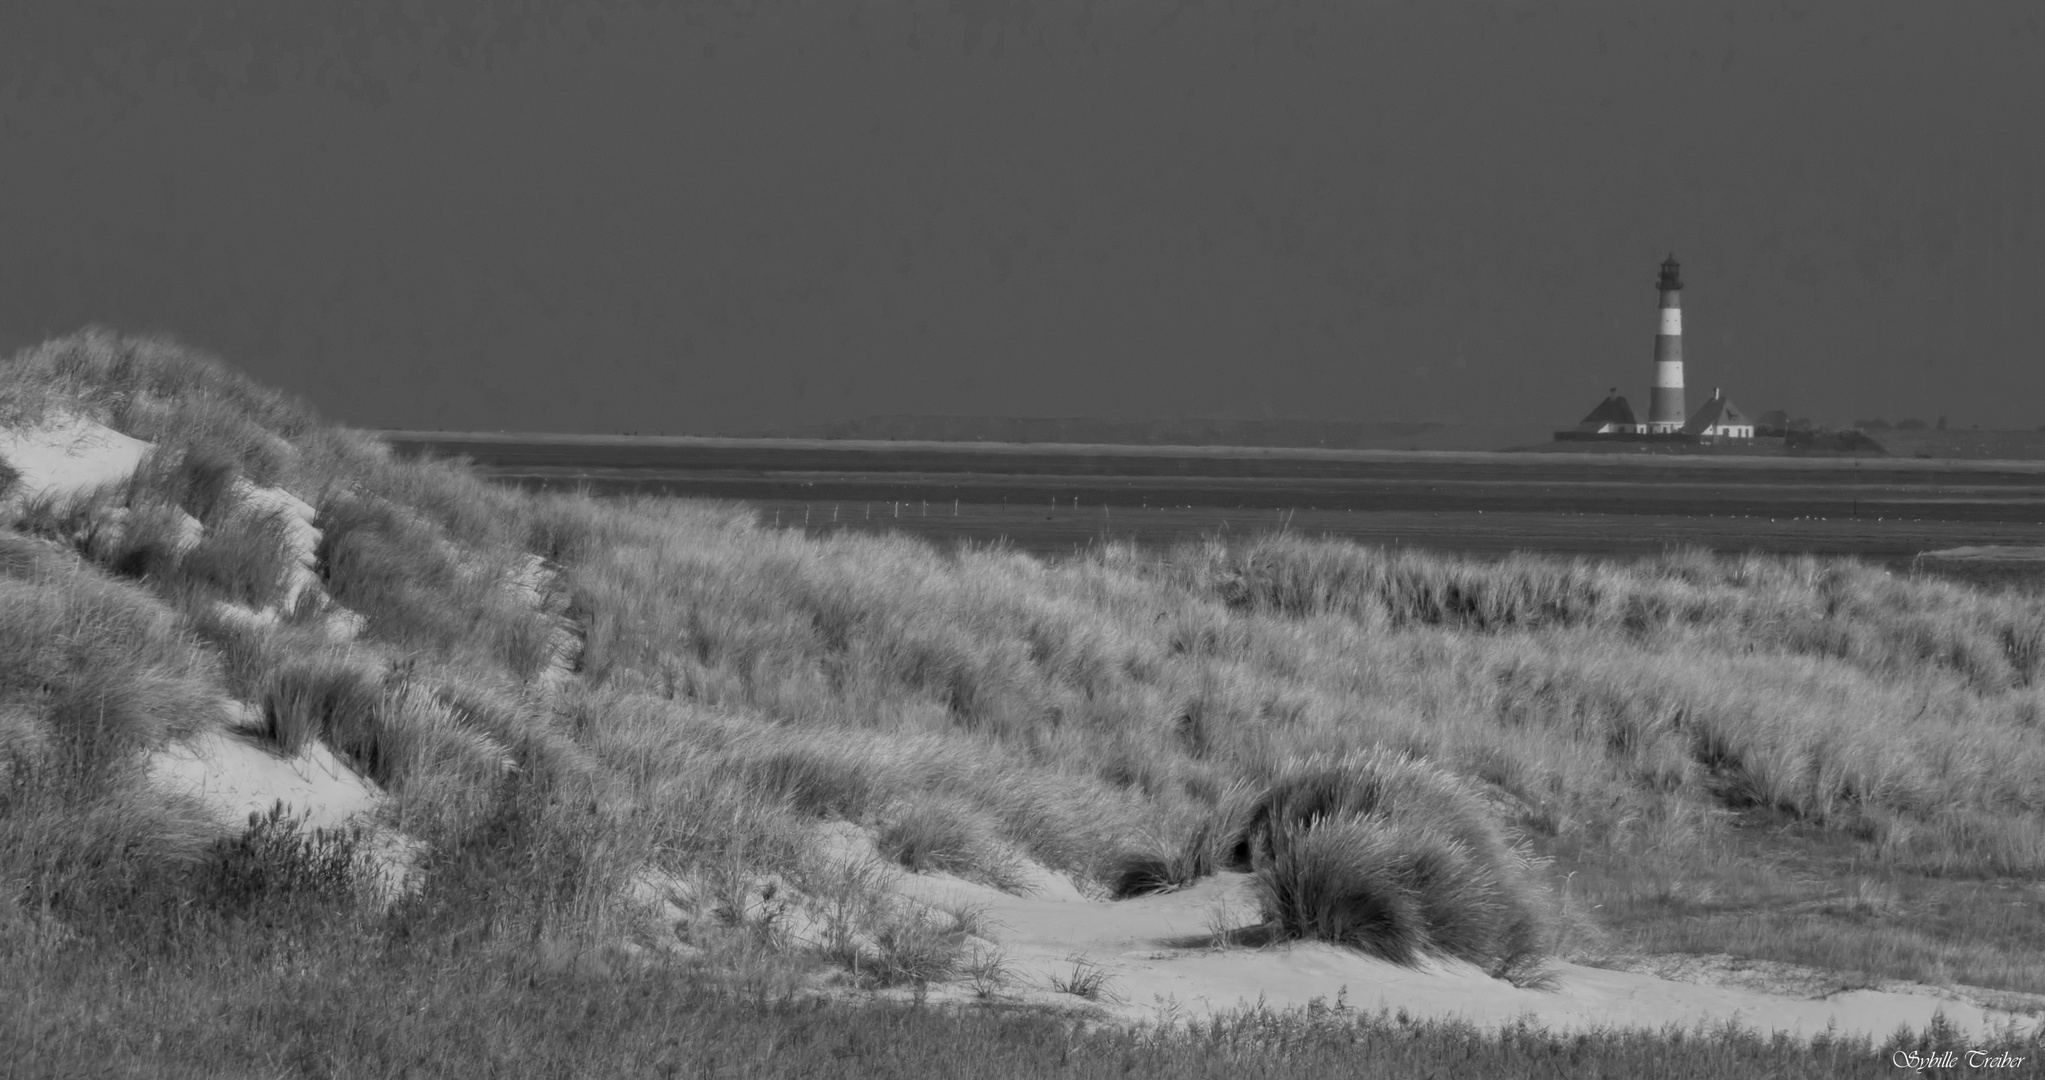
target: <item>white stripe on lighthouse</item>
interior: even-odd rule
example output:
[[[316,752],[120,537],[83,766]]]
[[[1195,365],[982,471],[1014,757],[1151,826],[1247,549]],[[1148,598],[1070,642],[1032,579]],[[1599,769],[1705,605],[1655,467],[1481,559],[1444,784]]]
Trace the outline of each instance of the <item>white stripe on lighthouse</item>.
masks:
[[[1682,334],[1681,321],[1681,308],[1665,307],[1660,309],[1660,334],[1669,335],[1678,335]]]
[[[1657,361],[1655,387],[1681,389],[1684,388],[1682,364],[1680,360]]]

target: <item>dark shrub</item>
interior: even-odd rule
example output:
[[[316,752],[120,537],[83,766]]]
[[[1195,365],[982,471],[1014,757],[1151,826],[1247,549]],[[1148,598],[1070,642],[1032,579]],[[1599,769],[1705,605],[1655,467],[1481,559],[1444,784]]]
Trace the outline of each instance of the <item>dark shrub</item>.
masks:
[[[211,887],[213,902],[230,911],[252,908],[271,900],[313,898],[341,904],[353,899],[362,835],[359,829],[304,830],[279,802],[267,814],[251,813],[245,832],[216,842],[204,882]]]

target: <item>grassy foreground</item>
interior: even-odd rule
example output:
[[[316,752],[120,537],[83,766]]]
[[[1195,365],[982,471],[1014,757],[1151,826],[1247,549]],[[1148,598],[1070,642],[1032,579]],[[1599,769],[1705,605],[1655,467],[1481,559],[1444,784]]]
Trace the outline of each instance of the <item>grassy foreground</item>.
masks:
[[[72,962],[60,970],[33,969],[38,993],[0,1018],[0,1038],[31,1054],[13,1058],[11,1075],[179,1076],[367,1076],[1066,1077],[1368,1077],[1397,1076],[1683,1078],[1885,1075],[1893,1052],[1979,1045],[1945,1030],[1888,1039],[1801,1042],[1707,1028],[1558,1035],[1524,1026],[1486,1035],[1459,1024],[1325,1008],[1278,1013],[1252,1010],[1168,1030],[1092,1024],[1024,1011],[938,1009],[906,1003],[850,1005],[714,989],[698,978],[666,968],[627,978],[596,972],[537,973],[531,964],[456,958],[437,946],[325,954],[307,968],[277,961],[278,939],[266,934],[215,934],[208,955],[125,964]]]
[[[1784,1048],[1734,1033],[1480,1034],[1390,1017],[1250,1014],[1171,1032],[1082,1028],[1048,1016],[811,1001],[825,984],[915,985],[965,974],[964,933],[903,921],[828,872],[809,834],[825,818],[870,825],[902,863],[1004,883],[1025,856],[1122,895],[1179,885],[1228,865],[1255,872],[1269,933],[1332,939],[1397,960],[1444,953],[1531,981],[1547,956],[1594,961],[1638,952],[1728,952],[1849,972],[2045,992],[2045,740],[2045,602],[1840,562],[1680,553],[1632,564],[1517,557],[1489,563],[1276,536],[1152,553],[1116,545],[1067,561],[850,534],[820,539],[767,528],[733,506],[532,495],[489,486],[456,463],[406,461],[175,343],[93,331],[40,345],[0,365],[0,425],[77,412],[158,447],[134,480],[73,500],[19,504],[0,526],[0,968],[0,1035],[10,1070],[274,1075],[705,1072],[714,1075],[993,1073],[1145,1074],[1814,1075],[1888,1068],[1879,1047],[1839,1042]],[[347,876],[349,836],[301,836],[276,822],[240,839],[144,781],[144,756],[171,740],[218,727],[228,698],[258,707],[257,734],[284,753],[322,740],[390,792],[378,823],[424,842],[421,888],[388,907],[367,902]],[[660,926],[625,899],[647,870],[705,883],[730,913],[765,874],[851,912],[828,948],[802,949],[737,917]],[[316,511],[315,591],[292,593],[288,539],[273,522],[235,510],[236,482],[288,490]],[[332,633],[341,609],[364,617],[360,637]],[[1958,1038],[1937,1031],[1896,1037],[1914,1047]],[[231,614],[285,605],[269,623]]]

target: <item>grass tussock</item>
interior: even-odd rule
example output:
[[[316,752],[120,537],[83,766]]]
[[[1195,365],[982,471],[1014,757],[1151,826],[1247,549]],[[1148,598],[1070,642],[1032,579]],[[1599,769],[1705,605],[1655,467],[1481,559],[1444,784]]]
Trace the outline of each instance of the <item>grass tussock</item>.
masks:
[[[381,674],[337,651],[324,655],[286,661],[273,670],[261,701],[262,733],[285,754],[296,754],[315,738],[330,741],[338,752],[348,755],[371,777],[387,784],[396,771],[397,755],[388,743],[381,713]]]
[[[221,713],[217,660],[182,631],[175,613],[160,601],[52,557],[46,573],[33,578],[0,577],[0,706],[14,715],[15,747],[42,746],[46,752],[20,759],[28,768],[51,769],[74,784],[118,783],[134,753],[218,723]]]
[[[1280,776],[1254,804],[1229,845],[1231,864],[1254,872],[1257,896],[1265,918],[1281,935],[1332,941],[1410,965],[1428,953],[1469,961],[1501,973],[1517,971],[1547,953],[1550,911],[1547,885],[1525,854],[1511,847],[1488,806],[1463,782],[1439,768],[1402,756],[1379,751],[1340,760],[1304,764]]]
[[[290,543],[291,531],[285,519],[273,515],[237,514],[204,530],[203,537],[183,559],[183,579],[225,601],[259,610],[281,601],[297,559]]]
[[[1003,847],[998,824],[988,812],[957,796],[920,795],[884,813],[874,841],[882,854],[912,871],[949,873],[1014,891],[1021,886],[1015,856]]]

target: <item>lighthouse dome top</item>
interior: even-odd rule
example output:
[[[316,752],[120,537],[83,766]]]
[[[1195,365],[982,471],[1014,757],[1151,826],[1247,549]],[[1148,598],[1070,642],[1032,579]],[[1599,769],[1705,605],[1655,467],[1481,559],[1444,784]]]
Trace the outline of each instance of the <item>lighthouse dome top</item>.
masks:
[[[1660,275],[1657,285],[1662,291],[1679,290],[1683,287],[1679,274],[1680,265],[1672,254],[1660,265]]]

